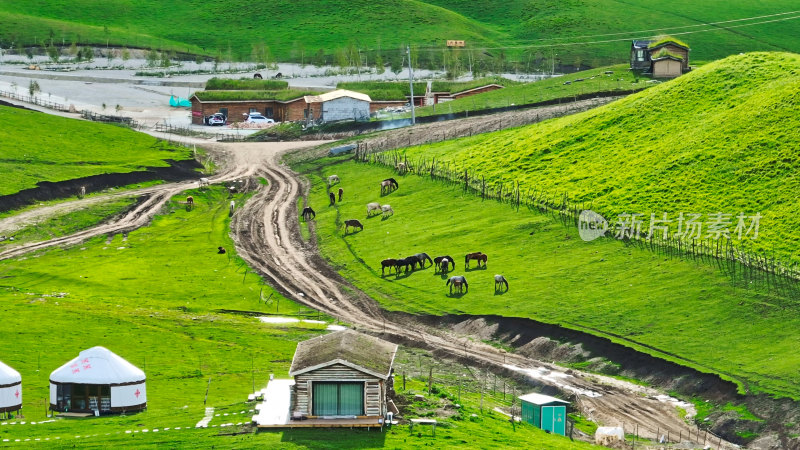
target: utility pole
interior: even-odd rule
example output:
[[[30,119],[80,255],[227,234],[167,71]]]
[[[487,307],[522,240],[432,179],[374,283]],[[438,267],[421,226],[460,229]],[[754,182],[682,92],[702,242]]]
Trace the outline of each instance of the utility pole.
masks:
[[[408,66],[409,72],[410,93],[411,95],[410,100],[412,125],[415,125],[415,112],[414,97],[413,82],[413,78],[412,65],[410,55],[410,45],[407,45]]]

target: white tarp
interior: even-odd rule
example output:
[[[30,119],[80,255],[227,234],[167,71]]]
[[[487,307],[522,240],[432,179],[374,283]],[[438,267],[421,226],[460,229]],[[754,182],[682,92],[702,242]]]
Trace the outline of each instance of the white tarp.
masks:
[[[111,407],[114,408],[130,406],[134,406],[146,403],[146,387],[144,382],[138,384],[122,386],[111,386]]]
[[[595,434],[595,442],[597,445],[612,446],[619,442],[624,442],[625,440],[624,432],[622,427],[598,427]]]
[[[22,395],[21,376],[18,372],[2,362],[0,362],[0,409],[15,407],[21,405],[22,401]]]
[[[144,382],[146,377],[143,371],[134,366],[129,362],[103,347],[97,346],[81,352],[78,357],[68,362],[51,373],[50,382],[61,383],[88,384],[109,385],[139,382]]]

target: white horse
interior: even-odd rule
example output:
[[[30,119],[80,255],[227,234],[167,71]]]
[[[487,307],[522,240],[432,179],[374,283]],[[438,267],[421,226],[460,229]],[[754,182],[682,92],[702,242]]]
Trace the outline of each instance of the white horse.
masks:
[[[382,214],[385,217],[387,217],[394,214],[394,212],[391,206],[389,205],[383,205],[381,206]]]
[[[380,213],[382,212],[382,209],[380,203],[374,202],[367,204],[367,217],[371,216],[373,211]]]
[[[330,175],[327,179],[328,185],[331,186],[336,183],[339,183],[340,181],[338,175]]]
[[[210,180],[207,178],[203,177],[199,179],[199,187],[209,186],[210,184]]]
[[[503,283],[505,286],[505,290],[508,291],[508,282],[503,275],[498,274],[494,276],[495,284],[495,291],[500,291],[498,290],[502,289]]]

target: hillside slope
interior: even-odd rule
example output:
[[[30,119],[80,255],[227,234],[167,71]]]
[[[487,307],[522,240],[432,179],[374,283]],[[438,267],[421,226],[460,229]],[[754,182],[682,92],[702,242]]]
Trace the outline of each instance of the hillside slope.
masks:
[[[192,52],[200,51],[225,58],[252,58],[253,51],[266,44],[277,58],[310,61],[321,48],[331,64],[334,52],[353,43],[372,65],[377,49],[381,49],[387,62],[387,49],[399,57],[398,48],[408,43],[431,49],[420,51],[420,61],[440,60],[445,39],[464,39],[471,47],[488,47],[488,51],[476,53],[474,57],[520,59],[540,69],[556,64],[565,68],[580,65],[597,66],[627,61],[629,40],[665,33],[679,34],[693,46],[693,60],[711,60],[743,51],[800,51],[800,35],[794,32],[798,22],[789,12],[797,9],[793,0],[774,0],[765,4],[741,0],[701,2],[679,0],[668,5],[654,0],[645,0],[632,4],[612,0],[528,1],[489,2],[478,7],[465,0],[384,0],[379,2],[332,0],[301,2],[285,0],[257,3],[235,0],[225,2],[132,0],[105,2],[98,0],[34,0],[0,3],[0,43],[7,48],[12,42],[30,44],[71,42],[153,47]]]
[[[183,160],[192,158],[190,149],[169,146],[164,142],[150,136],[120,127],[59,117],[32,111],[0,106],[0,164],[0,197],[35,187],[40,182],[54,182],[110,173],[125,173],[141,170],[146,167],[169,167],[167,160]]]
[[[800,167],[800,117],[797,112],[800,101],[800,55],[783,53],[755,53],[730,57],[708,65],[687,75],[594,110],[526,127],[408,149],[409,159],[436,157],[437,161],[455,163],[485,176],[488,183],[516,180],[521,182],[523,191],[534,188],[556,194],[567,193],[572,200],[585,204],[612,221],[623,213],[642,213],[646,233],[651,213],[660,218],[666,212],[675,232],[679,214],[699,213],[706,224],[714,213],[732,214],[729,230],[734,233],[739,212],[751,216],[761,213],[758,239],[752,240],[753,233],[742,241],[747,247],[773,252],[778,256],[796,258],[797,240],[800,235],[800,218],[795,213],[800,205],[797,195],[800,184],[797,174]],[[745,219],[748,228],[753,220]]]

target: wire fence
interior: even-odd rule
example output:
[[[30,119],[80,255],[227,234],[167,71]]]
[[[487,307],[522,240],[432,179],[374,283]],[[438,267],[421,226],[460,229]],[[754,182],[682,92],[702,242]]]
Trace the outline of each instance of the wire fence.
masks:
[[[717,265],[726,275],[749,286],[761,287],[776,295],[775,301],[780,303],[786,300],[781,306],[795,305],[800,298],[800,269],[798,263],[737,247],[730,238],[695,238],[687,239],[670,235],[666,237],[656,233],[651,235],[630,233],[621,223],[608,223],[607,238],[616,238],[631,246],[637,246],[672,258],[687,259]],[[485,199],[508,204],[517,210],[521,207],[553,215],[566,225],[579,226],[581,212],[591,208],[591,204],[573,202],[566,193],[556,193],[537,186],[527,186],[517,180],[503,181],[487,181],[484,175],[466,166],[460,166],[453,162],[422,158],[411,160],[397,150],[383,151],[386,144],[373,147],[371,142],[357,143],[354,157],[357,162],[374,164],[392,168],[400,174],[412,174],[426,177],[449,185],[462,187],[464,193],[470,193]]]
[[[177,126],[165,123],[156,123],[153,128],[154,131],[189,137],[195,137],[223,142],[242,142],[246,141],[247,136],[245,135],[217,133],[208,133],[203,131],[199,131],[189,126]]]

